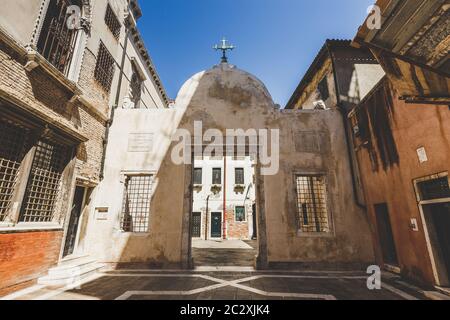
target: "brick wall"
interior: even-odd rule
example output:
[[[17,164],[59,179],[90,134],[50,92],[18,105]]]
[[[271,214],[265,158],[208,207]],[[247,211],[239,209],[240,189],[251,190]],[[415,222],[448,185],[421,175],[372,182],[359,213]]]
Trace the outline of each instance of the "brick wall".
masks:
[[[96,55],[88,49],[85,49],[82,65],[78,82],[79,86],[83,89],[83,92],[88,99],[96,106],[98,110],[106,114],[108,113],[108,108],[109,94],[99,85],[95,79],[94,75],[96,66]]]
[[[40,232],[12,233],[0,234],[0,292],[5,295],[9,288],[25,282],[37,279],[37,278],[46,274],[49,268],[57,264],[59,256],[63,232],[61,231],[44,231]]]
[[[228,239],[239,239],[246,240],[249,238],[249,234],[248,227],[249,229],[248,220],[249,216],[248,215],[248,211],[246,217],[246,221],[240,222],[235,221],[235,216],[234,207],[230,208],[227,208],[226,220],[227,222],[227,229],[226,233]]]
[[[29,72],[24,69],[25,61],[23,56],[9,47],[0,38],[0,96],[4,94],[26,103],[28,108],[51,118],[52,122],[61,124],[84,134],[90,140],[79,145],[77,152],[77,163],[75,175],[80,176],[95,182],[99,179],[106,122],[95,113],[79,102],[70,102],[73,94],[52,78],[40,66]],[[0,236],[0,291],[3,295],[6,288],[10,291],[41,276],[46,274],[49,268],[57,264],[62,242],[63,232],[34,232],[30,231],[17,233],[6,229]],[[96,59],[87,49],[81,70],[79,84],[87,100],[101,112],[106,113],[108,109],[108,102],[109,95],[99,88],[93,79]],[[68,189],[66,194],[62,195],[64,200],[73,191]],[[62,217],[61,223],[68,218]]]

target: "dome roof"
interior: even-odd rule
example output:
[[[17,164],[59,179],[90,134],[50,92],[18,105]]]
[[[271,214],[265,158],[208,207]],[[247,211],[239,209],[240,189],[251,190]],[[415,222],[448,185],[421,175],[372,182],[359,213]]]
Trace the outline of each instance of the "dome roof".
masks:
[[[201,93],[207,93],[209,97],[224,100],[232,100],[233,103],[239,103],[238,99],[244,104],[254,98],[260,103],[262,102],[266,105],[274,105],[272,98],[264,83],[255,76],[232,65],[227,63],[221,63],[208,70],[197,73],[184,83],[179,92],[176,99],[176,107],[187,107],[190,101]]]

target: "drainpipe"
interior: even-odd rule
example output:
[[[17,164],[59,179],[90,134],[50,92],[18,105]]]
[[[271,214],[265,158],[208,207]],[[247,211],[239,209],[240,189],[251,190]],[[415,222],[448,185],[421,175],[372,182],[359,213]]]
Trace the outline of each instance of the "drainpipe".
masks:
[[[208,217],[209,205],[209,201],[210,195],[208,195],[206,201],[206,208],[205,225],[205,240],[208,240]]]
[[[111,112],[109,119],[106,124],[105,137],[103,143],[103,149],[101,162],[100,175],[99,177],[102,181],[104,178],[104,174],[106,155],[107,148],[109,141],[109,134],[111,126],[114,120],[115,110],[119,104],[121,88],[123,80],[125,60],[126,60],[126,55],[128,44],[129,32],[129,28],[127,23],[125,23],[126,32],[124,46],[122,56],[121,64],[119,68],[120,73],[116,93],[115,101],[112,107]]]
[[[226,166],[227,162],[226,159],[227,155],[225,151],[224,160],[224,180],[223,199],[223,239],[226,240],[226,194],[227,188],[226,190],[227,182],[226,176],[227,172]]]
[[[333,73],[337,98],[337,108],[341,113],[343,117],[343,122],[345,132],[345,136],[347,147],[348,156],[350,161],[350,168],[352,179],[352,185],[354,197],[354,201],[356,205],[360,208],[365,210],[367,209],[365,205],[359,202],[359,199],[357,190],[355,170],[354,168],[353,153],[352,147],[353,143],[349,136],[348,113],[342,106],[339,84],[338,79],[336,72],[336,65],[333,54],[327,42],[328,50],[330,54],[332,63]]]

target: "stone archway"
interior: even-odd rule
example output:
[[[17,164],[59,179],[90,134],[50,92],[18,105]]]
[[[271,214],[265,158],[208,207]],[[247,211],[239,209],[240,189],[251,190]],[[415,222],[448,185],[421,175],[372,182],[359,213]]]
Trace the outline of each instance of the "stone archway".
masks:
[[[183,204],[182,238],[181,258],[182,262],[182,267],[186,269],[192,269],[194,265],[192,255],[192,238],[193,186],[193,174],[194,164],[185,165],[185,190]],[[253,266],[257,269],[266,269],[268,265],[268,260],[265,209],[264,184],[264,180],[261,174],[261,165],[259,163],[254,169],[255,177],[256,199],[255,203],[256,207],[257,235],[257,254]]]

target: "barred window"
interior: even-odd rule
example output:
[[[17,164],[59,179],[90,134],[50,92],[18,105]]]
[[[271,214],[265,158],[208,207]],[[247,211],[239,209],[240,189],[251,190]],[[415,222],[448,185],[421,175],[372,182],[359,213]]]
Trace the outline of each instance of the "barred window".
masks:
[[[71,5],[76,5],[81,8],[81,0],[50,0],[45,18],[43,23],[42,30],[37,45],[38,52],[60,71],[66,75],[68,74],[73,56],[78,30],[75,28],[68,28],[67,23],[71,13],[68,9]]]
[[[134,176],[126,176],[124,197],[122,211],[122,219],[121,224],[122,230],[126,232],[143,233],[148,232],[149,225],[150,209],[151,199],[153,180],[153,176],[149,175],[139,175]]]
[[[100,46],[97,58],[96,69],[95,67],[94,77],[103,88],[104,90],[108,92],[110,91],[115,70],[115,61],[113,57],[102,42],[100,42]]]
[[[121,24],[119,20],[113,10],[110,4],[108,3],[106,12],[105,17],[105,22],[109,29],[112,33],[114,37],[118,40],[120,35],[121,29]]]
[[[235,168],[235,184],[239,184],[241,185],[245,184],[244,171],[244,169],[242,168]]]
[[[69,151],[67,147],[45,140],[40,140],[37,144],[26,189],[19,220],[21,222],[49,222],[53,221],[55,207],[61,187],[61,180],[63,171],[68,161]]]
[[[0,128],[1,136],[0,143],[0,222],[4,221],[11,205],[11,201],[17,181],[21,162],[25,154],[25,145],[27,141],[27,130],[10,124],[0,120]]]
[[[296,178],[297,196],[300,231],[304,232],[329,232],[329,226],[326,193],[326,181],[325,176],[306,176],[298,175]]]
[[[202,183],[202,168],[195,168],[194,171],[194,184],[201,185]]]

